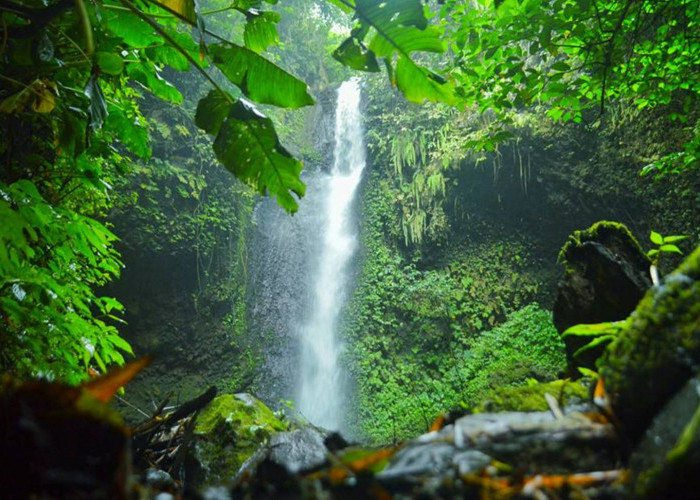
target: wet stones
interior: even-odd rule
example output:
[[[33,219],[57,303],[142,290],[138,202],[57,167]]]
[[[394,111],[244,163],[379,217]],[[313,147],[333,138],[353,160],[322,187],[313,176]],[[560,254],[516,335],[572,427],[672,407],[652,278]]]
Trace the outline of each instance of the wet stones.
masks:
[[[303,470],[307,470],[325,464],[327,451],[323,438],[319,432],[312,428],[308,427],[297,431],[277,433],[271,437],[269,445],[270,450],[268,458],[273,462],[284,467],[288,472],[293,474]]]

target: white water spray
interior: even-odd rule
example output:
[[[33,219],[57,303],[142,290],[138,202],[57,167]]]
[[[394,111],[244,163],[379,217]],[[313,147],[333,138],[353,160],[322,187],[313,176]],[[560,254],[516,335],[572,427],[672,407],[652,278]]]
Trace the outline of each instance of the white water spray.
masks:
[[[339,429],[341,424],[342,406],[345,397],[339,363],[339,357],[342,346],[337,334],[337,325],[339,314],[346,301],[349,284],[349,263],[357,248],[357,234],[352,209],[352,204],[366,162],[360,111],[360,87],[358,79],[351,79],[339,87],[336,111],[334,163],[332,170],[326,179],[323,221],[323,241],[318,258],[318,267],[312,278],[314,285],[314,299],[308,319],[301,329],[302,350],[301,355],[301,373],[297,401],[299,409],[312,423],[330,429]]]

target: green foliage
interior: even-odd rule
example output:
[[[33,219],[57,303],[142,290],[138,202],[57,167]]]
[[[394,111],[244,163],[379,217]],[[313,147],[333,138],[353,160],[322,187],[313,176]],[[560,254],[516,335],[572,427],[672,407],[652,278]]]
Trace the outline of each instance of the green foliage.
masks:
[[[565,330],[562,334],[563,339],[568,336],[579,337],[586,339],[592,339],[583,346],[576,350],[573,354],[574,359],[578,358],[582,355],[614,340],[622,328],[623,321],[607,322],[595,324],[583,324],[575,325]]]
[[[379,172],[372,174],[363,208],[366,223],[363,238],[366,254],[361,274],[345,322],[354,377],[357,382],[358,433],[377,443],[413,436],[427,429],[430,422],[442,411],[457,407],[471,386],[474,392],[468,393],[470,404],[486,391],[485,382],[491,366],[486,367],[483,380],[476,378],[476,370],[466,372],[467,354],[478,344],[481,332],[499,324],[511,313],[540,295],[540,276],[531,269],[525,245],[514,239],[456,249],[444,266],[433,269],[421,269],[400,254],[392,243],[400,239],[388,180],[379,180]],[[532,368],[531,362],[511,357],[494,379],[505,378],[508,373],[515,374],[522,381],[531,376],[543,377],[548,368]],[[519,328],[530,321],[534,335],[541,339],[554,331],[547,313],[523,313],[526,319],[514,324]],[[547,360],[554,351],[548,351],[540,359]],[[538,321],[549,326],[540,328]],[[547,372],[548,378],[557,373]]]
[[[392,84],[396,85],[410,101],[421,102],[425,100],[453,103],[454,99],[451,86],[448,81],[436,73],[416,63],[412,56],[414,52],[424,52],[441,53],[445,50],[444,42],[440,40],[440,30],[435,26],[429,26],[422,3],[418,0],[397,0],[390,2],[375,0],[338,0],[334,3],[353,9],[356,22],[349,38],[344,41],[334,53],[334,57],[342,63],[354,69],[369,71],[378,71],[377,57],[383,58]],[[369,45],[365,45],[365,38],[370,38]]]
[[[294,212],[298,207],[289,190],[301,197],[305,192],[305,185],[300,181],[301,165],[279,142],[271,120],[258,112],[252,104],[242,99],[231,105],[225,94],[215,90],[201,100],[197,110],[197,124],[209,132],[217,132],[214,147],[218,159],[239,178],[251,184],[263,195],[268,189],[271,194],[276,195],[279,204],[290,212]],[[247,156],[239,155],[242,150],[246,150]]]
[[[675,243],[682,241],[688,238],[686,235],[664,236],[652,230],[650,234],[650,239],[653,244],[657,246],[657,248],[650,249],[646,254],[651,261],[653,265],[658,265],[659,257],[664,253],[674,253],[682,255],[682,252]]]
[[[380,443],[412,437],[427,430],[430,423],[441,412],[461,406],[471,409],[498,389],[525,384],[528,379],[553,380],[565,367],[564,347],[551,321],[551,314],[535,305],[529,305],[509,316],[508,321],[495,329],[484,332],[464,346],[450,348],[447,343],[434,343],[412,353],[397,353],[392,350],[391,340],[385,338],[365,337],[355,349],[361,364],[358,391],[361,432],[371,442]]]
[[[478,0],[471,2],[449,0],[439,3],[439,12],[431,13],[416,0],[395,2],[335,0],[334,4],[351,9],[357,21],[351,35],[335,53],[336,58],[352,68],[377,71],[376,56],[385,57],[390,78],[409,100],[421,102],[425,98],[496,116],[491,127],[474,136],[469,146],[481,150],[494,150],[497,144],[511,137],[507,128],[522,110],[544,106],[549,116],[555,119],[579,123],[596,121],[594,113],[602,115],[609,101],[630,98],[641,109],[674,103],[674,109],[667,115],[671,120],[688,123],[691,137],[680,152],[671,153],[650,164],[645,171],[661,175],[696,167],[700,162],[698,127],[694,111],[700,91],[700,81],[695,70],[700,61],[700,44],[693,34],[700,22],[700,13],[693,0],[654,1],[564,0]],[[444,78],[419,65],[410,56],[413,51],[443,52],[441,41],[447,45],[450,56]],[[370,39],[369,46],[364,45],[365,37]]]
[[[42,376],[50,379],[59,378],[74,383],[86,378],[88,367],[94,362],[103,371],[108,363],[123,363],[121,351],[132,352],[129,344],[119,337],[115,327],[108,322],[120,321],[118,315],[124,307],[115,299],[96,295],[93,288],[104,284],[119,274],[121,263],[112,245],[116,238],[104,225],[93,219],[79,215],[69,209],[56,207],[47,202],[32,182],[22,180],[8,186],[0,183],[0,225],[3,229],[0,235],[0,311],[3,343],[0,347],[0,362],[2,369],[23,377]]]

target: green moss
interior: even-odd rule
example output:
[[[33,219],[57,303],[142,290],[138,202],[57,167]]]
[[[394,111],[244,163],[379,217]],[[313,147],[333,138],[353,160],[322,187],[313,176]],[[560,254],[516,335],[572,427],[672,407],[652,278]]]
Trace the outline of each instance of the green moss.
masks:
[[[607,349],[598,364],[610,396],[614,411],[631,439],[638,439],[652,418],[667,399],[677,392],[700,364],[700,247],[698,247],[677,270],[666,278],[663,284],[649,290],[636,309],[626,321],[620,334]]]
[[[202,483],[214,483],[228,480],[235,474],[243,463],[275,432],[287,430],[287,425],[276,418],[272,411],[260,401],[247,394],[223,394],[214,399],[200,415],[195,426],[195,455],[200,465],[199,469],[200,473],[197,482]]]
[[[561,406],[582,402],[589,399],[589,390],[581,381],[557,380],[552,382],[531,384],[517,387],[505,387],[495,390],[491,396],[476,407],[475,411],[482,412],[527,411],[546,411],[548,406],[544,396],[546,392],[555,397]]]
[[[561,249],[557,259],[562,262],[567,262],[573,260],[573,252],[584,243],[588,241],[596,241],[605,244],[605,246],[614,250],[619,246],[618,243],[621,239],[627,239],[640,254],[644,255],[644,251],[638,241],[624,224],[616,222],[603,220],[593,224],[589,229],[574,231],[569,237],[567,241]]]

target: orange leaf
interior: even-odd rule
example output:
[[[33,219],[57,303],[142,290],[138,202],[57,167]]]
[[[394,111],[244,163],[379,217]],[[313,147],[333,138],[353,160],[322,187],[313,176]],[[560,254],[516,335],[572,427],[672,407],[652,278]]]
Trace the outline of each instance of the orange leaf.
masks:
[[[131,380],[144,368],[152,361],[152,356],[148,356],[134,361],[115,369],[104,375],[100,376],[85,383],[81,387],[99,401],[106,403],[112,398],[119,388],[125,385]]]

